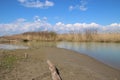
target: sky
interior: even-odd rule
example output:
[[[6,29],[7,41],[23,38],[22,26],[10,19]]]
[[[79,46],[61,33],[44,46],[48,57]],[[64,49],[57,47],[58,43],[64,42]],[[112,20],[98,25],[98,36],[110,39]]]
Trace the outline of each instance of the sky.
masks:
[[[59,33],[63,33],[67,32],[74,31],[82,30],[86,28],[98,28],[103,31],[111,31],[120,32],[120,0],[0,0],[0,35],[2,36],[4,35],[17,34],[30,31],[55,31]]]

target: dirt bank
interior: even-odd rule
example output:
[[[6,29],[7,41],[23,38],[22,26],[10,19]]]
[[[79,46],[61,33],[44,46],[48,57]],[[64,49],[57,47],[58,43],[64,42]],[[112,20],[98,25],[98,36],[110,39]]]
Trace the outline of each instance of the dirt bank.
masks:
[[[76,52],[68,50],[56,48],[45,47],[43,48],[36,49],[20,50],[8,51],[5,53],[14,54],[22,58],[21,60],[17,61],[14,68],[11,72],[7,73],[1,74],[0,75],[3,75],[2,80],[52,80],[50,72],[48,68],[48,66],[46,62],[49,59],[52,63],[56,64],[55,65],[58,69],[63,80],[120,80],[120,71],[116,69],[110,67],[92,58],[85,55],[79,54]],[[25,59],[24,60],[25,54],[26,52],[28,55],[29,56]]]

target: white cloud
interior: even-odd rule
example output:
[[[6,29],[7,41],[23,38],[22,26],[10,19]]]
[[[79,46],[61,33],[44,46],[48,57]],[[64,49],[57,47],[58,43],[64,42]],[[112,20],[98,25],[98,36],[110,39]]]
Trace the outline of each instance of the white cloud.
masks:
[[[53,30],[60,33],[66,33],[72,31],[82,31],[87,28],[95,28],[95,29],[100,27],[102,25],[100,25],[96,23],[88,23],[90,24],[84,23],[79,23],[69,24],[65,24],[61,22],[59,22],[54,25],[54,29]]]
[[[80,10],[84,11],[88,10],[86,9],[88,8],[82,5],[80,6]]]
[[[46,22],[43,20],[42,19],[40,20],[39,16],[35,16],[36,20],[35,18],[33,22],[29,22],[25,20],[27,19],[22,18],[18,19],[15,21],[11,23],[5,24],[0,24],[0,35],[8,35],[21,33],[31,31],[46,31],[46,30],[50,31],[52,29],[52,25],[47,22]]]
[[[47,19],[47,17],[44,16],[43,19],[45,22]]]
[[[104,26],[102,26],[101,31],[101,32],[105,32],[106,34],[106,32],[113,33],[120,33],[120,23],[111,23],[111,24]]]
[[[27,1],[28,0],[17,0],[22,3],[23,3]]]
[[[120,24],[118,23],[113,23],[109,25],[112,27],[120,27]]]
[[[50,7],[54,6],[54,2],[46,0],[44,2],[39,0],[18,0],[18,2],[20,2],[23,6],[27,7],[36,8],[43,8]]]
[[[88,4],[87,0],[80,0],[80,3],[76,5],[72,6],[74,5],[69,6],[69,10],[72,10],[77,9],[82,11],[86,11],[88,9],[87,6],[87,2]]]
[[[34,16],[34,21],[36,22],[40,22],[41,21],[39,16]]]
[[[17,22],[19,23],[20,22],[25,22],[27,20],[23,18],[20,18],[15,21]]]
[[[45,2],[45,6],[53,6],[55,4],[53,2],[46,0]]]
[[[85,11],[87,10],[86,4],[87,6],[87,1],[85,0],[81,0],[80,3],[80,10]]]
[[[73,10],[75,7],[71,5],[70,7],[69,5],[69,10]]]
[[[24,18],[20,18],[15,21],[11,23],[4,24],[0,24],[0,35],[4,35],[17,34],[30,31],[55,31],[59,33],[67,33],[71,31],[84,31],[86,29],[98,29],[100,33],[101,32],[119,32],[120,34],[120,23],[114,23],[107,25],[104,26],[93,22],[91,23],[76,23],[72,24],[70,23],[66,24],[62,22],[57,22],[57,23],[53,25],[47,22],[47,20],[43,20],[48,18],[46,17],[44,17],[40,19],[40,17],[39,16],[35,16],[34,19],[34,21],[33,22],[29,22],[25,19]]]
[[[57,25],[55,26],[61,26],[59,27],[64,26],[64,23],[60,22],[59,22],[55,24]]]

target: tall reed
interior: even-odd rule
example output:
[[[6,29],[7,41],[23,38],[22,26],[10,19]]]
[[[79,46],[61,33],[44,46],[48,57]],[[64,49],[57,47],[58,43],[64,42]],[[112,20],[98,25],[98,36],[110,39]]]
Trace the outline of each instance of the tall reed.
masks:
[[[69,33],[63,34],[58,34],[55,32],[41,31],[43,32],[27,32],[25,33],[12,36],[9,36],[0,38],[1,41],[3,39],[4,41],[4,38],[8,40],[14,39],[13,40],[13,41],[15,40],[27,42],[25,41],[72,41],[87,42],[93,41],[96,42],[120,42],[120,33],[103,33],[105,34],[101,33],[98,33],[97,29],[88,29],[84,30],[84,32],[77,31],[79,32],[77,32],[73,31]]]

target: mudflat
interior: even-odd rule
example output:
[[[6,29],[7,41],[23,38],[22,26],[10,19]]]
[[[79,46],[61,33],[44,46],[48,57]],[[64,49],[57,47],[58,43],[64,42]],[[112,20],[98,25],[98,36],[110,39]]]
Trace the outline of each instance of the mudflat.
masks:
[[[49,60],[56,66],[59,71],[60,75],[62,79],[63,80],[120,80],[120,70],[115,69],[104,64],[86,55],[81,54],[70,50],[63,49],[51,47],[42,47],[38,49],[16,50],[10,51],[8,51],[5,53],[13,54],[18,56],[24,59],[17,61],[14,68],[10,72],[2,74],[0,74],[0,75],[4,75],[0,78],[3,80],[52,80],[50,70],[49,72],[48,66],[46,62],[48,60]],[[25,55],[27,54],[27,56],[25,59]]]

